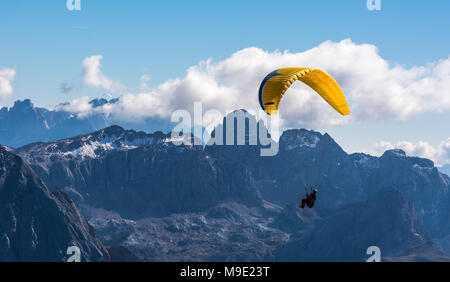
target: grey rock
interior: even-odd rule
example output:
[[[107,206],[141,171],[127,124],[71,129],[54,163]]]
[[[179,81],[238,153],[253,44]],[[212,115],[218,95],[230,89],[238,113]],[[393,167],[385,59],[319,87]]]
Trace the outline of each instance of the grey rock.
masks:
[[[65,261],[69,258],[66,252],[68,247],[75,246],[80,249],[82,261],[100,261],[109,260],[108,252],[96,236],[94,228],[85,221],[71,200],[60,189],[50,193],[44,184],[24,161],[19,157],[8,152],[0,145],[0,261],[18,261],[22,262],[31,261]]]
[[[380,248],[382,256],[391,257],[403,255],[406,250],[428,243],[428,235],[420,220],[416,217],[412,203],[405,198],[398,190],[391,188],[386,188],[380,190],[366,202],[349,205],[337,210],[315,223],[316,227],[300,238],[291,241],[273,252],[273,260],[278,261],[363,261],[367,258],[366,251],[369,246],[376,246]]]
[[[75,195],[74,199],[79,204],[88,204],[94,207],[115,211],[125,218],[138,219],[153,216],[164,216],[174,213],[199,211],[227,201],[234,201],[253,206],[260,205],[262,202],[250,170],[243,164],[228,165],[225,160],[212,157],[200,146],[191,146],[187,145],[175,146],[171,141],[171,137],[160,132],[149,134],[124,129],[118,126],[112,126],[90,134],[48,143],[35,143],[19,148],[14,151],[28,161],[34,170],[52,190],[60,186]]]

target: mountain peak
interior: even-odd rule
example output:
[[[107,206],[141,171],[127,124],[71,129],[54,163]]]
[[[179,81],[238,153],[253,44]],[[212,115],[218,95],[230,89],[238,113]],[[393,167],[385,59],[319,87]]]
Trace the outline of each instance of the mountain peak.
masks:
[[[383,156],[393,156],[402,157],[406,157],[406,152],[404,150],[400,149],[390,149],[392,150],[388,150],[384,152]]]
[[[124,133],[126,131],[123,127],[116,125],[112,125],[110,126],[105,128],[98,131],[96,132],[100,132],[108,136],[112,136],[116,135],[117,136]]]
[[[291,150],[297,148],[307,148],[312,149],[316,148],[318,143],[321,141],[322,135],[318,132],[312,130],[300,129],[291,129],[284,131],[280,139],[280,146],[286,150]]]
[[[247,110],[243,109],[238,109],[236,110],[235,110],[229,113],[228,115],[233,114],[239,113],[243,113],[245,114],[249,113]]]
[[[40,153],[49,157],[59,155],[57,156],[72,158],[94,158],[105,155],[108,151],[134,149],[141,146],[165,143],[169,143],[171,140],[167,135],[159,131],[152,134],[146,133],[142,131],[127,130],[117,125],[113,125],[89,134],[80,135],[70,138],[63,139],[51,142],[39,142],[26,145],[15,150],[16,154],[25,155],[31,151]]]
[[[256,116],[244,109],[239,109],[231,112],[224,116],[221,124],[218,124],[211,133],[211,137],[220,138],[215,136],[221,136],[222,144],[229,144],[231,139],[233,145],[239,144],[241,142],[247,145],[252,144],[260,146],[261,142],[260,130],[262,130],[262,134],[266,133],[268,139],[270,139],[270,134],[262,121],[258,120]],[[231,135],[233,138],[228,139]],[[227,137],[228,133],[230,135]]]
[[[322,136],[322,134],[313,130],[308,130],[304,128],[299,128],[301,129],[289,129],[283,132],[283,135],[290,136],[309,136],[311,135]]]
[[[30,99],[24,99],[23,101],[19,100],[15,101],[13,108],[18,109],[27,109],[34,108],[34,104],[32,103]]]
[[[108,100],[104,98],[95,98],[97,99],[93,99],[88,103],[91,104],[94,108],[99,107],[100,107],[106,104],[113,104],[117,102],[118,100],[118,98],[116,98]]]

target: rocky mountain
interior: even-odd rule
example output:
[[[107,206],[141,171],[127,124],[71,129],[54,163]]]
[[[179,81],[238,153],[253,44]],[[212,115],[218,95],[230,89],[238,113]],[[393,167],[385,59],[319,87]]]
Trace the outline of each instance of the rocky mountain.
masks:
[[[416,217],[413,205],[397,190],[393,188],[384,188],[379,190],[366,201],[359,203],[344,206],[337,210],[333,210],[332,214],[325,213],[315,219],[315,228],[309,230],[304,234],[293,239],[288,243],[280,247],[273,252],[273,259],[279,261],[363,261],[367,258],[366,251],[369,246],[376,246],[380,248],[383,257],[400,257],[412,249],[429,244],[428,235],[420,220]],[[428,252],[429,258],[440,253],[437,249],[433,247],[434,252]],[[301,217],[296,220],[301,223]],[[447,261],[450,256],[446,256]]]
[[[10,153],[0,146],[0,261],[66,261],[69,257],[67,253],[68,248],[74,246],[79,248],[82,261],[108,261],[110,257],[106,249],[96,236],[94,228],[84,219],[74,204],[62,191],[58,189],[51,193],[47,189],[45,185],[24,161],[20,157]]]
[[[40,107],[35,107],[29,98],[22,101],[16,101],[12,107],[4,107],[0,109],[0,144],[6,145],[12,147],[19,147],[33,142],[50,141],[71,137],[80,134],[86,134],[106,127],[113,124],[118,124],[128,128],[132,128],[150,131],[154,131],[159,128],[168,130],[170,123],[156,118],[151,118],[133,122],[122,121],[103,114],[94,114],[84,117],[79,117],[75,114],[64,110],[65,103],[59,105],[53,110]],[[109,104],[117,103],[117,99],[108,100],[101,98],[94,99],[89,102],[94,109]]]
[[[26,160],[51,190],[61,187],[79,206],[83,214],[96,229],[100,237],[109,246],[127,246],[142,259],[151,261],[208,260],[243,261],[262,260],[360,260],[365,256],[364,246],[370,242],[379,243],[391,260],[446,258],[445,252],[450,251],[450,227],[447,219],[450,214],[450,178],[439,172],[430,160],[407,156],[402,150],[391,150],[379,157],[362,154],[347,154],[329,135],[303,129],[286,130],[277,142],[279,153],[271,157],[262,157],[259,144],[251,146],[248,128],[244,126],[244,144],[237,143],[239,129],[234,119],[237,113],[233,113],[212,133],[214,138],[220,129],[225,142],[230,132],[234,132],[234,143],[225,146],[210,144],[205,146],[175,145],[169,134],[158,132],[150,134],[113,126],[92,133],[51,142],[34,143],[12,150]],[[299,210],[297,205],[304,192],[304,185],[312,185],[320,191],[315,210]],[[301,250],[309,250],[298,256],[287,250]],[[254,117],[245,112],[247,127]],[[226,129],[232,123],[235,127],[230,131]],[[424,246],[431,246],[426,253]],[[191,140],[193,136],[182,136]],[[380,230],[376,236],[371,233]]]
[[[200,146],[183,145],[179,146],[174,145],[170,136],[159,132],[148,134],[113,126],[90,134],[48,143],[35,143],[19,148],[14,151],[25,159],[51,190],[61,186],[78,204],[87,204],[93,207],[116,211],[122,216],[131,219],[138,219],[153,216],[163,216],[174,213],[199,211],[224,202],[233,201],[251,206],[259,205],[262,201],[250,171],[244,164],[229,166],[220,159],[212,157]]]
[[[223,159],[231,165],[238,163],[244,163],[251,171],[263,199],[284,207],[298,201],[299,197],[304,196],[304,185],[312,185],[319,190],[320,201],[316,204],[318,209],[337,209],[344,205],[363,202],[376,193],[380,189],[384,187],[395,187],[409,200],[413,203],[416,214],[428,230],[433,238],[439,238],[450,232],[446,218],[450,215],[448,207],[450,203],[449,193],[450,179],[447,175],[440,173],[432,161],[422,158],[406,156],[405,152],[401,150],[387,150],[380,158],[360,153],[348,155],[329,135],[303,129],[292,129],[284,132],[279,140],[279,153],[272,157],[261,157],[258,146],[207,146],[206,150],[212,156],[219,159]]]
[[[450,203],[448,200],[450,184],[450,179],[447,175],[440,173],[434,165],[432,161],[426,159],[406,156],[405,152],[401,150],[392,150],[385,152],[379,159],[367,159],[364,155],[356,154],[351,156],[357,161],[359,170],[365,171],[364,175],[367,180],[367,188],[369,194],[374,193],[379,187],[390,186],[396,187],[405,197],[413,202],[418,215],[421,215],[424,225],[433,237],[440,236],[444,233],[449,233],[448,224],[442,225],[447,213],[446,208]],[[369,171],[366,166],[371,167]]]
[[[128,247],[144,261],[262,261],[268,253],[274,250],[278,246],[285,243],[289,240],[289,234],[277,229],[268,226],[275,216],[280,212],[281,208],[266,202],[259,206],[250,207],[234,202],[225,202],[198,212],[178,213],[162,217],[151,217],[135,220],[126,219],[114,212],[85,206],[81,208],[86,217],[95,228],[105,244],[112,245],[123,245]]]
[[[369,246],[378,246],[382,251],[382,261],[449,261],[450,257],[438,249],[431,242],[428,234],[419,218],[416,216],[413,204],[394,188],[386,188],[380,190],[367,201],[346,205],[337,210],[301,210],[294,204],[282,208],[264,201],[261,206],[249,208],[244,205],[230,202],[221,204],[197,213],[181,213],[157,218],[153,217],[137,220],[124,219],[114,212],[83,206],[83,212],[98,231],[105,243],[112,245],[125,245],[131,249],[145,261],[363,261],[367,258],[366,251]]]

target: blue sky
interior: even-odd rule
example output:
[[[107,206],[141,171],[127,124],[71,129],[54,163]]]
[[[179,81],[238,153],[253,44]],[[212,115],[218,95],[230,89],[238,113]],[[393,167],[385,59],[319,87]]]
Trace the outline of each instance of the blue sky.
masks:
[[[224,60],[237,51],[253,46],[272,52],[276,50],[295,52],[304,52],[327,40],[338,42],[349,37],[356,44],[368,43],[377,47],[382,58],[393,64],[399,64],[407,68],[449,58],[450,48],[450,1],[393,1],[381,0],[381,11],[368,11],[365,0],[315,1],[252,1],[211,1],[105,1],[81,0],[82,11],[67,11],[65,0],[40,1],[2,0],[0,4],[0,68],[13,67],[17,71],[13,83],[14,93],[5,104],[10,105],[17,99],[31,98],[36,105],[51,107],[59,103],[84,96],[99,97],[106,91],[96,88],[85,88],[69,93],[61,93],[60,88],[62,82],[76,83],[82,72],[81,63],[85,57],[102,54],[102,71],[109,77],[118,80],[131,91],[139,92],[139,78],[144,74],[151,75],[148,85],[155,86],[169,79],[184,77],[187,69],[202,60],[212,58],[216,61]],[[370,149],[374,143],[383,140],[394,142],[405,140],[413,142],[425,141],[436,147],[450,135],[448,128],[450,112],[437,113],[427,113],[409,118],[406,122],[395,119],[360,121],[344,126],[327,126],[319,129],[331,133],[347,151]]]

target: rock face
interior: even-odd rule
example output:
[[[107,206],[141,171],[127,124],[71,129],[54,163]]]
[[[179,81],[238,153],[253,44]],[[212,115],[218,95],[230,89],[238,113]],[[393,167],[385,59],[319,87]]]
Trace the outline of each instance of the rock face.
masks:
[[[412,202],[417,216],[422,220],[432,238],[440,238],[450,233],[450,225],[447,219],[450,214],[450,178],[446,175],[439,172],[432,161],[422,158],[406,156],[405,152],[401,150],[388,150],[380,157],[376,157],[359,153],[348,155],[329,135],[303,129],[292,129],[284,132],[280,138],[278,154],[272,157],[260,157],[258,146],[206,146],[208,153],[218,159],[223,159],[231,165],[238,163],[244,163],[250,170],[263,199],[284,207],[298,203],[300,197],[304,196],[304,185],[312,185],[320,191],[316,205],[316,209],[339,209],[341,206],[365,201],[383,187],[395,187],[404,197]]]
[[[259,207],[250,208],[239,203],[228,202],[194,213],[181,213],[157,218],[151,217],[138,220],[123,219],[116,213],[88,207],[83,207],[85,215],[95,227],[104,243],[108,245],[124,245],[128,247],[144,261],[262,261],[267,253],[289,240],[289,235],[275,228],[267,227],[274,216],[279,213],[280,208],[267,203]]]
[[[445,258],[445,254],[434,252],[420,254],[428,243],[450,253],[450,177],[439,172],[430,160],[406,156],[402,150],[391,150],[379,157],[362,154],[347,154],[329,135],[302,129],[293,129],[284,132],[278,141],[279,153],[271,157],[260,157],[260,145],[249,145],[248,131],[244,131],[246,144],[222,146],[215,145],[197,146],[187,145],[175,146],[170,136],[159,132],[148,134],[112,126],[92,133],[52,142],[30,144],[12,151],[25,159],[51,190],[61,187],[79,206],[83,213],[95,227],[105,244],[112,246],[123,245],[128,247],[142,259],[174,261],[183,260],[358,260],[364,260],[367,246],[379,244],[384,254],[393,258],[411,259],[436,257]],[[315,208],[300,210],[297,206],[304,193],[304,184],[313,185],[319,192]],[[218,127],[222,132],[226,140],[225,128]]]
[[[397,261],[429,261],[434,260],[449,261],[450,257],[441,252],[429,241],[429,237],[420,220],[416,215],[411,202],[405,199],[397,189],[387,188],[380,190],[367,201],[343,206],[338,210],[302,210],[294,205],[288,205],[284,209],[265,202],[259,207],[249,208],[244,205],[233,203],[224,203],[201,212],[176,214],[160,218],[148,218],[137,220],[124,219],[112,212],[84,207],[86,216],[95,227],[107,245],[125,245],[145,261],[363,261],[367,258],[366,251],[369,246],[378,246],[382,252],[382,260]]]
[[[377,191],[381,187],[392,186],[399,190],[407,199],[413,202],[417,214],[423,221],[424,225],[427,229],[432,237],[440,237],[443,233],[447,234],[450,230],[447,224],[443,225],[444,218],[448,215],[446,208],[450,205],[449,198],[450,179],[447,175],[441,174],[431,161],[426,159],[406,156],[405,152],[401,150],[388,150],[379,158],[368,157],[361,154],[355,154],[351,156],[355,162],[363,177],[366,189],[369,196]]]
[[[300,196],[304,195],[304,185],[312,185],[319,190],[321,200],[317,202],[319,207],[330,208],[336,208],[344,204],[362,201],[366,199],[366,194],[363,186],[361,177],[352,160],[328,134],[323,135],[317,132],[302,129],[285,131],[280,138],[279,153],[268,162],[263,162],[260,175],[262,196],[266,199],[270,198],[274,202],[283,206],[291,203]]]
[[[105,248],[95,234],[94,228],[87,223],[82,217],[72,201],[62,192],[58,190],[50,193],[42,182],[24,161],[19,157],[8,152],[0,145],[0,261],[66,261],[69,257],[66,253],[69,246],[76,246],[81,250],[81,261],[98,261],[109,260],[109,255]]]
[[[403,255],[405,250],[424,245],[429,242],[428,236],[420,220],[416,217],[412,203],[405,199],[398,190],[391,188],[386,188],[378,191],[367,201],[343,207],[334,211],[332,215],[325,216],[315,221],[316,227],[302,236],[277,249],[273,254],[274,260],[281,261],[363,261],[367,258],[366,251],[369,246],[376,246],[380,248],[383,257],[395,257]]]
[[[78,203],[84,203],[94,207],[116,211],[126,218],[137,219],[152,216],[163,216],[177,212],[194,212],[210,207],[222,202],[235,201],[251,206],[261,204],[261,199],[248,168],[243,165],[225,166],[221,161],[210,156],[199,146],[175,146],[170,137],[160,132],[152,134],[125,130],[117,125],[90,134],[48,143],[36,143],[19,148],[14,152],[25,158],[51,189],[62,187]]]

